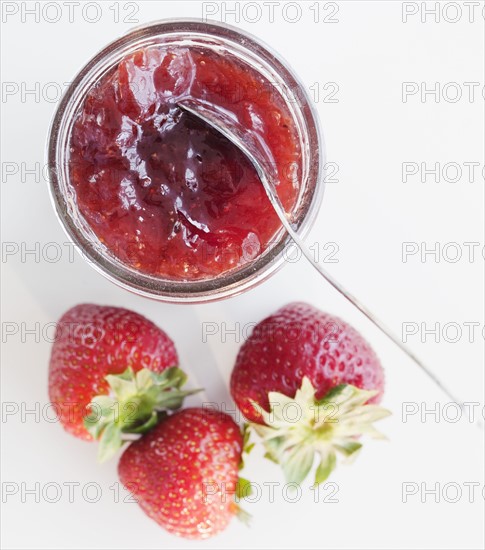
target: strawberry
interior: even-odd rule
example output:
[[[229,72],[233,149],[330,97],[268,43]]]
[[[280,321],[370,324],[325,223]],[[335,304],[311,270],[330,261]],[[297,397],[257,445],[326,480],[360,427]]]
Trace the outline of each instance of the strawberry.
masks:
[[[56,335],[51,354],[49,370],[49,394],[51,402],[57,407],[62,425],[70,433],[85,440],[100,439],[99,457],[101,461],[109,457],[122,445],[122,433],[141,433],[152,427],[158,419],[158,410],[166,408],[177,408],[186,394],[179,389],[187,377],[177,368],[178,358],[173,342],[164,332],[151,322],[137,313],[121,308],[82,304],[74,307],[65,313],[57,324]]]
[[[231,394],[239,409],[250,422],[251,427],[262,437],[269,458],[281,465],[288,481],[300,483],[312,468],[316,455],[319,459],[314,482],[319,483],[326,479],[335,466],[337,452],[350,459],[362,446],[357,439],[363,433],[380,437],[371,423],[388,415],[388,411],[377,405],[382,396],[384,385],[383,369],[374,351],[357,331],[342,320],[304,303],[291,303],[256,325],[248,340],[241,346],[231,378]]]
[[[154,429],[129,445],[119,460],[118,471],[121,482],[134,496],[145,513],[172,534],[191,539],[203,539],[208,538],[224,530],[233,516],[239,511],[235,498],[239,488],[250,483],[244,480],[244,485],[237,481],[243,449],[243,437],[239,428],[228,414],[200,408],[190,408],[176,412],[162,420]]]

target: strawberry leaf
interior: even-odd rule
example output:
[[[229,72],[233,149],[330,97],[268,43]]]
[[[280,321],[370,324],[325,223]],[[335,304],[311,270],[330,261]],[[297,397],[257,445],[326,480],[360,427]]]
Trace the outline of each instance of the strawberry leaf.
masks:
[[[308,474],[313,464],[315,452],[312,447],[301,445],[283,455],[284,457],[281,463],[286,479],[288,483],[301,484]]]
[[[336,456],[335,452],[331,451],[326,454],[322,454],[320,462],[315,474],[315,484],[319,484],[325,481],[336,466]]]
[[[136,426],[129,429],[129,431],[123,428],[121,432],[126,433],[141,434],[145,433],[155,426],[158,422],[158,417],[157,412],[153,411],[150,417],[144,423],[139,426]]]
[[[242,523],[248,527],[250,526],[250,524],[252,517],[249,513],[242,509],[240,506],[236,505],[236,513],[237,517]]]
[[[109,424],[103,431],[99,441],[98,454],[98,460],[101,464],[115,455],[121,447],[123,442],[121,436],[121,429],[115,424]]]
[[[342,453],[345,457],[349,458],[355,456],[359,452],[362,447],[362,444],[356,441],[343,441],[343,444],[335,444],[335,448]]]
[[[236,486],[235,494],[238,499],[243,499],[249,496],[253,493],[251,482],[245,478],[239,477]]]

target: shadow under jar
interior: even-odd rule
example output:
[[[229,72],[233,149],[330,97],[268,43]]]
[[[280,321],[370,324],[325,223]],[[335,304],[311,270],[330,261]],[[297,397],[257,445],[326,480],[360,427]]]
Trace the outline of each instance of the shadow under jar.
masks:
[[[278,195],[299,233],[304,235],[316,217],[323,193],[323,144],[315,112],[302,86],[288,66],[274,52],[254,38],[228,26],[194,20],[166,20],[140,27],[107,46],[80,71],[66,92],[54,116],[48,143],[48,157],[51,193],[56,211],[66,232],[89,263],[110,280],[141,295],[171,302],[205,302],[235,295],[265,280],[284,263],[283,252],[289,241],[253,167],[238,148],[214,130],[178,107],[176,102],[188,97],[206,102],[243,125],[252,139],[260,143],[275,175]]]

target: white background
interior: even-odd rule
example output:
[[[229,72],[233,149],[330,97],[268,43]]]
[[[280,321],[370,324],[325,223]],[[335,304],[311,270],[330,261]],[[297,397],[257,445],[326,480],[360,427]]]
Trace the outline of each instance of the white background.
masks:
[[[55,7],[38,21],[22,12],[34,2],[3,2],[2,49],[2,266],[2,428],[3,548],[115,549],[174,548],[476,549],[484,547],[484,434],[464,418],[453,424],[454,408],[444,408],[438,418],[416,414],[403,421],[403,403],[414,402],[420,409],[446,405],[448,399],[407,359],[301,261],[287,266],[265,284],[239,297],[209,305],[191,306],[169,305],[137,297],[112,285],[76,255],[73,262],[63,244],[67,240],[53,213],[44,177],[9,173],[13,165],[30,169],[43,164],[47,129],[55,107],[56,85],[63,86],[96,51],[134,25],[115,21],[110,1],[99,3],[102,15],[98,23],[87,22],[78,8],[71,23],[61,1],[62,18],[54,24]],[[436,22],[434,15],[423,16],[421,3],[409,3],[408,11],[420,10],[403,22],[401,1],[338,2],[337,23],[314,22],[313,2],[300,2],[301,17],[288,2],[276,2],[273,22],[266,7],[256,23],[257,11],[238,2],[240,20],[227,13],[225,20],[262,38],[290,62],[307,87],[335,82],[339,89],[332,104],[323,92],[316,104],[326,139],[328,161],[339,165],[339,172],[327,186],[322,209],[308,242],[338,243],[337,262],[326,267],[401,334],[403,323],[416,323],[420,331],[407,341],[462,400],[483,404],[483,257],[477,248],[472,262],[463,242],[479,242],[483,248],[483,178],[478,171],[471,182],[463,162],[484,162],[484,20],[477,10],[471,23],[465,4],[459,21],[452,5]],[[84,301],[128,307],[144,314],[168,332],[177,344],[182,366],[207,393],[191,400],[231,403],[226,387],[239,345],[234,336],[202,338],[202,322],[227,323],[228,330],[260,319],[292,300],[304,300],[351,321],[374,346],[386,370],[387,384],[384,405],[395,413],[380,425],[390,441],[369,441],[353,466],[340,466],[330,480],[337,485],[336,503],[323,502],[326,490],[317,504],[307,485],[298,503],[287,501],[279,468],[264,460],[259,449],[249,458],[245,474],[255,482],[278,481],[273,503],[266,485],[258,502],[244,506],[254,517],[250,530],[234,521],[223,534],[206,542],[188,542],[170,536],[142,513],[135,503],[115,501],[112,485],[117,483],[116,461],[101,467],[95,461],[96,447],[68,436],[59,425],[34,416],[5,415],[6,404],[17,404],[20,409],[46,405],[50,326],[67,308]],[[201,17],[201,2],[136,2],[138,23],[169,17]],[[402,182],[403,163],[461,163],[464,173],[458,182],[415,175]],[[423,262],[418,254],[402,260],[402,243],[459,243],[464,257],[452,263],[456,250],[448,246],[438,262],[431,254]],[[66,485],[58,503],[48,503],[41,493],[46,484],[79,483],[71,503]],[[456,82],[464,96],[454,103],[456,84],[437,97],[419,95],[424,81],[428,87]],[[88,503],[80,491],[87,483],[97,483],[103,495],[97,503]],[[432,334],[422,338],[421,323],[445,330],[438,343]],[[20,249],[40,247],[40,255],[5,254],[15,243]],[[403,82],[415,82],[420,91],[402,101]],[[417,484],[418,492],[403,502],[403,483]],[[421,490],[436,486],[445,491],[438,502]],[[56,252],[46,244],[55,242],[64,250],[58,261],[48,261]],[[480,323],[472,343],[464,322]],[[34,489],[36,481],[40,484],[39,502],[20,488]],[[477,482],[473,503],[469,502],[467,482]],[[479,82],[472,101],[464,82]],[[463,332],[453,344],[456,332],[449,323],[459,324]],[[213,19],[225,19],[214,2],[205,7],[218,10]],[[132,10],[120,1],[121,20]],[[20,93],[39,86],[39,97]],[[320,20],[332,11],[321,2]],[[20,9],[15,15],[6,14],[14,3]],[[14,495],[4,493],[16,485],[20,492]],[[457,484],[463,493],[454,504]]]

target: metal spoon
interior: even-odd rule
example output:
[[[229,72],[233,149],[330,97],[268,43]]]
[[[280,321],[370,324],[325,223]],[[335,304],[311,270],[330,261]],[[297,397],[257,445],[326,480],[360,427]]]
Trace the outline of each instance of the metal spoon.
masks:
[[[283,226],[291,238],[314,268],[343,296],[357,308],[416,364],[423,370],[426,374],[452,401],[457,403],[461,409],[465,411],[464,403],[455,397],[453,393],[415,354],[411,349],[407,346],[377,317],[361,302],[347,290],[315,260],[312,253],[294,229],[287,214],[280,201],[273,180],[269,175],[271,165],[263,148],[247,133],[239,122],[226,113],[203,101],[192,98],[185,98],[178,101],[177,105],[184,111],[204,122],[225,137],[232,143],[244,154],[254,167],[270,201]],[[482,429],[483,425],[477,421]]]

